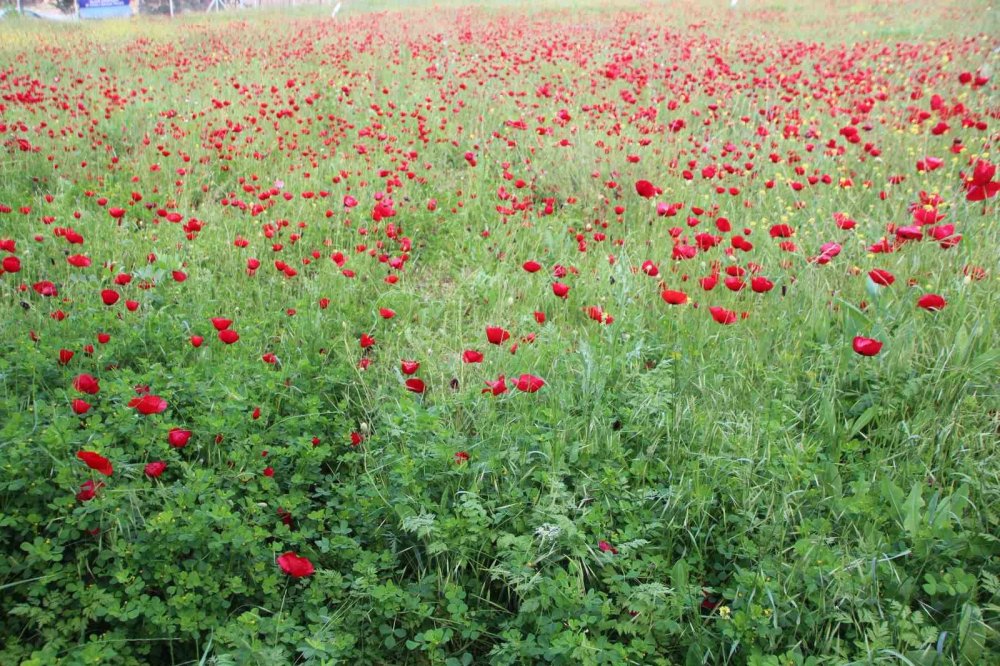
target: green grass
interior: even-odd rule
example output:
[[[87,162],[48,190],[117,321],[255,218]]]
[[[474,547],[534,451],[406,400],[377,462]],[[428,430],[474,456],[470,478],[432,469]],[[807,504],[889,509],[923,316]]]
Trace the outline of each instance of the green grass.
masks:
[[[49,26],[12,17],[0,30],[0,205],[0,240],[14,240],[22,268],[0,278],[0,664],[209,664],[982,664],[1000,657],[1000,405],[998,401],[997,198],[969,202],[962,180],[977,159],[996,162],[995,85],[961,86],[958,73],[996,69],[988,3],[876,3],[834,8],[748,0],[730,12],[725,3],[614,3],[350,4],[336,23],[312,9]],[[939,212],[963,239],[949,250],[928,239],[875,255],[869,247],[911,220],[923,193],[940,194]],[[752,262],[775,284],[768,293],[727,290],[725,268]],[[697,232],[721,236],[721,245],[676,261],[672,226],[693,246]],[[127,405],[143,385],[170,405],[163,414],[142,416]],[[310,558],[316,574],[293,580],[274,561],[288,550]],[[941,114],[914,122],[936,93],[951,110],[943,136],[930,133]],[[98,476],[75,457],[94,450],[114,463],[112,477]],[[400,361],[417,360],[425,394],[406,391]],[[397,215],[375,222],[375,195],[391,189]],[[220,343],[212,317],[232,318],[239,342]],[[780,223],[794,227],[794,249],[782,250],[768,231]],[[71,384],[80,372],[99,378],[100,394],[82,395]],[[872,358],[851,350],[856,334],[885,342]],[[554,266],[567,267],[568,298],[552,295]],[[512,387],[522,373],[545,379],[536,394]],[[377,241],[388,258],[407,257],[400,271],[367,254]],[[948,300],[938,313],[915,306],[929,292]],[[739,313],[732,326],[713,322],[710,305]],[[644,178],[664,191],[648,202],[633,187]],[[167,444],[172,427],[194,433],[184,449]],[[892,272],[895,284],[878,288],[867,275],[875,268]],[[512,332],[502,347],[486,342],[487,325]],[[499,397],[480,392],[501,374],[511,388]],[[75,498],[87,479],[105,483],[88,502]],[[826,265],[814,261],[828,241],[843,249]],[[662,289],[684,290],[690,302],[667,306]],[[840,133],[855,117],[863,139],[855,145]],[[684,203],[675,216],[657,216],[655,202]],[[915,170],[925,155],[944,160],[933,173]],[[31,285],[52,280],[59,295],[43,298]],[[712,164],[734,171],[709,181],[700,172]],[[755,249],[725,254],[737,233]],[[167,461],[162,477],[146,478],[145,464]],[[86,239],[72,246],[55,229],[69,227]],[[484,352],[483,364],[462,363],[466,348]],[[858,222],[851,232],[833,224],[840,212]],[[119,304],[102,305],[102,289],[121,292]],[[72,413],[74,397],[93,404],[85,416]],[[70,267],[74,253],[91,257],[91,267]],[[604,325],[589,314],[594,305],[614,321]],[[612,62],[633,78],[605,76]],[[832,181],[791,189],[812,175]],[[722,270],[710,293],[698,283]]]

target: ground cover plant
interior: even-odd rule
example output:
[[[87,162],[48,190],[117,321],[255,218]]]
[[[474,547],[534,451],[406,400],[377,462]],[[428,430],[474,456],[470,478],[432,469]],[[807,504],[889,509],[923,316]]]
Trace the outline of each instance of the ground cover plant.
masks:
[[[998,127],[996,10],[984,2],[722,3],[407,7],[349,5],[335,21],[316,11],[47,26],[6,18],[0,34],[0,664],[53,664],[990,664],[1000,659],[1000,420],[997,401]]]

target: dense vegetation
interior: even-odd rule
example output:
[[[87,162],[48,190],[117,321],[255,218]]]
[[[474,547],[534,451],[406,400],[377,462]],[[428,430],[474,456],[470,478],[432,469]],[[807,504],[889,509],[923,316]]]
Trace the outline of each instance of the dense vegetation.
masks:
[[[987,664],[1000,660],[1000,464],[997,176],[996,15],[985,3],[882,2],[809,9],[810,3],[697,3],[367,12],[350,4],[341,16],[259,14],[49,26],[8,18],[0,30],[0,664],[789,664]]]

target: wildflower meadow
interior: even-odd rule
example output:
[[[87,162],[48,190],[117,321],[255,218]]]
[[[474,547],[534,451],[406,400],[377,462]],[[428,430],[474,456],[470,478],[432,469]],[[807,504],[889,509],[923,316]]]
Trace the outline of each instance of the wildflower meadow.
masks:
[[[314,6],[49,23],[7,13],[0,25],[0,664],[48,665],[694,665],[823,666],[828,664],[983,665],[1000,663],[1000,174],[1000,24],[995,3],[873,0],[855,2],[568,0],[463,3],[374,1]]]

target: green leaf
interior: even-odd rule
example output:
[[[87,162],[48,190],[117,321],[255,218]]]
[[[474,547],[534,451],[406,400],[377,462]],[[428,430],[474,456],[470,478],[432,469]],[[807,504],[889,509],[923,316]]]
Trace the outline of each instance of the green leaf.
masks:
[[[915,537],[920,526],[922,514],[922,509],[925,505],[922,495],[922,486],[920,482],[915,482],[903,508],[904,515],[903,526],[912,539]]]
[[[874,418],[878,412],[878,405],[872,405],[866,409],[855,421],[851,427],[846,439],[850,439],[854,437],[864,429]]]
[[[982,663],[981,659],[986,645],[986,637],[987,627],[983,621],[980,609],[974,603],[967,603],[963,605],[959,626],[959,652],[964,663],[973,664]]]
[[[881,491],[884,498],[891,504],[899,519],[903,519],[903,501],[904,495],[902,489],[891,482],[888,477],[884,477],[881,483]]]
[[[680,592],[687,589],[688,583],[688,575],[689,567],[684,559],[679,559],[672,568],[671,573],[671,583],[674,589]]]

